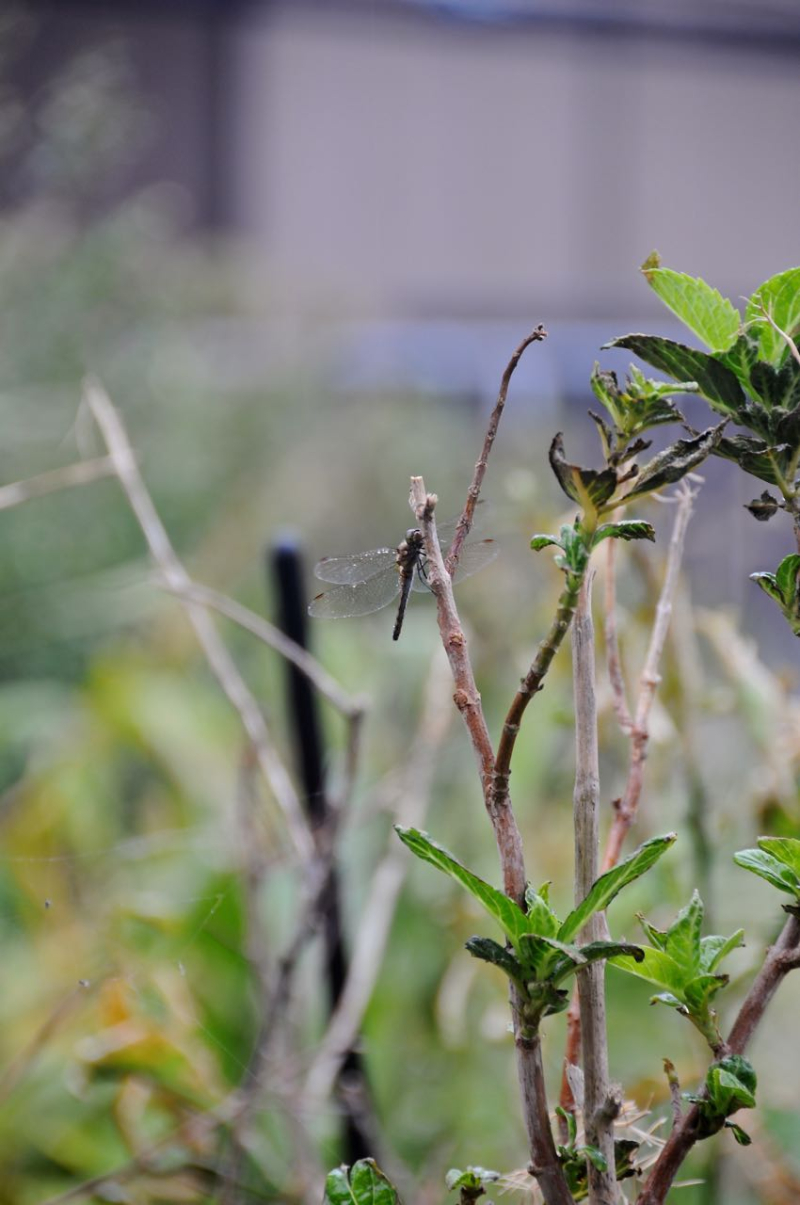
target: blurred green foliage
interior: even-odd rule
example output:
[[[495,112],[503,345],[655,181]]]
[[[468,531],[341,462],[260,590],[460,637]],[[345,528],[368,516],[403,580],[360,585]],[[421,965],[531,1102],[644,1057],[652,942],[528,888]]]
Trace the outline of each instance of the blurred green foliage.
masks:
[[[0,1203],[31,1205],[117,1167],[129,1171],[85,1198],[137,1202],[216,1200],[225,1139],[211,1129],[159,1147],[147,1167],[130,1168],[130,1160],[246,1079],[259,1022],[257,984],[248,962],[242,843],[235,812],[242,732],[202,660],[178,604],[153,585],[140,533],[114,481],[103,481],[0,512],[0,934],[3,962],[0,1026]],[[422,472],[448,512],[457,512],[478,444],[481,418],[431,396],[347,396],[329,387],[321,331],[301,331],[296,354],[274,364],[262,346],[278,323],[279,301],[243,273],[243,248],[188,240],[171,190],[153,189],[85,219],[91,181],[111,172],[120,150],[113,114],[126,114],[132,141],[146,135],[148,116],[133,99],[117,49],[88,57],[51,85],[28,137],[27,190],[0,218],[0,472],[7,483],[99,451],[96,436],[78,406],[83,373],[97,371],[125,417],[147,482],[177,550],[197,579],[265,610],[263,547],[286,525],[304,533],[310,557],[395,541],[409,523],[405,499],[409,472]],[[364,1028],[364,1048],[390,1170],[411,1199],[443,1200],[443,1169],[475,1163],[511,1170],[524,1152],[502,981],[478,972],[462,948],[478,922],[469,898],[421,868],[412,866]],[[701,639],[683,613],[676,640],[701,648],[688,679],[674,648],[666,660],[638,838],[685,825],[692,790],[718,856],[703,894],[719,929],[747,923],[749,950],[731,960],[744,972],[776,923],[770,889],[733,880],[723,857],[762,830],[757,808],[797,835],[800,715],[781,678],[766,669],[724,616],[707,616]],[[554,607],[561,575],[528,551],[531,532],[564,518],[535,417],[512,414],[489,472],[505,552],[495,572],[466,585],[462,596],[487,714],[495,729]],[[349,689],[372,697],[357,790],[341,843],[348,933],[358,925],[372,865],[391,835],[382,800],[412,752],[423,684],[437,641],[432,609],[415,599],[399,647],[392,646],[387,615],[314,627],[313,637],[324,663]],[[551,877],[554,907],[564,915],[571,906],[572,729],[568,657],[562,653],[519,741],[512,786],[536,883]],[[336,1117],[294,1118],[286,1100],[293,1067],[274,1063],[263,1077],[240,1199],[293,1201],[302,1157],[330,1166],[338,1159]],[[618,975],[609,982],[614,1074],[642,1104],[667,1099],[659,1055],[671,1055],[684,1084],[694,1084],[706,1066],[702,1041],[647,1010],[647,989]],[[431,802],[437,835],[490,882],[498,877],[464,734],[455,724],[438,755]],[[621,589],[623,656],[633,678],[643,657],[660,552],[625,555]],[[271,953],[281,954],[299,889],[266,810],[259,838],[271,866],[258,904]],[[798,1071],[770,1031],[754,1054],[774,1142],[792,1145]],[[288,753],[281,662],[228,626],[225,635]],[[624,908],[664,923],[693,884],[668,861],[629,892]],[[302,963],[299,995],[288,1021],[293,1046],[308,1059],[320,1035],[319,961],[313,948]],[[627,758],[606,694],[601,696],[604,791],[609,799],[622,790]],[[673,720],[688,715],[701,761],[699,783]],[[560,1073],[564,1023],[555,1019],[546,1052],[554,1085]],[[332,770],[341,757],[341,724],[326,714]],[[774,1020],[775,1033],[797,1002],[789,984]],[[648,512],[664,545],[665,516]],[[711,1200],[688,1188],[685,1205]],[[4,114],[13,127],[14,98],[6,96]],[[21,162],[17,134],[4,142]]]

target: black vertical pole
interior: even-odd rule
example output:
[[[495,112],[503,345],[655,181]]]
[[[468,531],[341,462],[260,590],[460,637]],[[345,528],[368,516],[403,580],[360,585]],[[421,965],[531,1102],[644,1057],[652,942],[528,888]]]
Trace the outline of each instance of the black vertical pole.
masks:
[[[297,766],[302,785],[306,813],[313,828],[323,828],[328,818],[329,810],[324,781],[324,748],[316,697],[309,681],[293,664],[286,662],[287,707]],[[307,648],[307,615],[301,556],[297,541],[291,537],[283,537],[274,544],[268,556],[267,570],[275,583],[278,609],[277,622],[282,631],[302,647]],[[345,1083],[354,1091],[339,1096],[344,1109],[343,1160],[350,1165],[374,1152],[364,1128],[363,1105],[368,1098],[363,1063],[357,1051],[350,1050],[342,1066],[339,1088]],[[344,986],[347,968],[342,925],[338,875],[334,864],[324,893],[323,915],[324,964],[331,1012],[335,1008]],[[360,1102],[361,1107],[355,1108],[347,1101]]]

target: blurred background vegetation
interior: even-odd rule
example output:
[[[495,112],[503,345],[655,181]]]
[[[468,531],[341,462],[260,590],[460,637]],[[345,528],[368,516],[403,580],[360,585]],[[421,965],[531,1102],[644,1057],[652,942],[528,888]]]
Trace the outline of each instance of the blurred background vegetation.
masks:
[[[180,606],[155,586],[141,534],[114,479],[33,500],[0,514],[0,943],[3,962],[0,1038],[0,1202],[34,1205],[126,1165],[195,1110],[210,1109],[245,1078],[258,1029],[258,987],[248,960],[245,854],[235,812],[243,733],[202,658]],[[407,475],[421,472],[447,512],[459,511],[491,399],[428,388],[348,384],[312,325],[278,364],[262,356],[275,304],[268,279],[254,288],[246,238],[200,235],[187,221],[185,198],[173,185],[121,186],[159,124],[122,41],[75,52],[29,96],[14,86],[14,62],[41,28],[35,9],[8,10],[3,38],[7,80],[0,93],[5,208],[0,217],[0,407],[2,483],[12,482],[102,451],[79,397],[85,372],[97,373],[124,416],[146,481],[177,550],[193,576],[272,616],[275,606],[266,553],[282,531],[299,533],[308,558],[396,542],[408,524]],[[732,867],[729,854],[763,831],[799,835],[800,724],[792,646],[768,631],[743,633],[707,560],[734,504],[731,466],[713,464],[689,534],[688,567],[664,668],[637,838],[677,828],[684,857],[668,859],[612,912],[612,930],[634,937],[636,910],[665,923],[699,884],[716,933],[747,928],[731,1009],[779,922],[771,892]],[[382,1159],[410,1201],[443,1201],[446,1167],[472,1162],[509,1171],[525,1162],[502,980],[470,963],[462,948],[478,922],[468,900],[424,868],[410,867],[362,1035]],[[480,685],[493,732],[550,616],[561,583],[548,555],[528,551],[529,535],[569,518],[545,462],[550,435],[583,412],[557,396],[537,408],[513,398],[489,473],[484,528],[502,539],[501,559],[462,591]],[[314,651],[348,690],[370,698],[357,788],[339,840],[346,932],[353,934],[415,750],[425,684],[438,641],[431,606],[417,596],[397,647],[386,615],[313,626]],[[341,1153],[335,1110],[295,1116],[293,1090],[325,1027],[320,959],[314,944],[307,950],[281,1042],[263,1074],[237,1200],[296,1200]],[[704,1147],[687,1173],[707,1181],[680,1194],[687,1205],[793,1200],[800,1180],[800,1054],[791,1037],[800,989],[789,979],[753,1049],[766,1108],[751,1122],[758,1156],[745,1161],[725,1136]],[[563,653],[526,723],[512,782],[534,882],[551,879],[557,909],[570,901],[572,742],[569,662]],[[665,1106],[664,1055],[690,1088],[706,1063],[701,1040],[672,1014],[647,1008],[647,988],[610,974],[612,1073],[643,1110]],[[141,1202],[221,1200],[225,1136],[213,1130],[162,1148],[152,1165],[77,1193],[74,1199]],[[437,750],[426,826],[488,879],[498,875],[465,735],[454,721]],[[648,503],[659,545],[620,553],[623,657],[631,684],[642,664],[671,516]],[[283,666],[276,655],[226,624],[223,633],[290,758]],[[274,959],[292,934],[298,883],[267,823],[259,836],[269,862],[258,911]],[[627,758],[601,671],[604,799],[621,794]],[[564,1047],[563,1017],[547,1027],[547,1058],[555,1087]],[[541,307],[497,345],[496,377],[517,340],[548,312]],[[341,765],[342,724],[325,713],[332,775]],[[590,447],[591,424],[579,422],[567,450]],[[777,560],[762,544],[761,569]]]

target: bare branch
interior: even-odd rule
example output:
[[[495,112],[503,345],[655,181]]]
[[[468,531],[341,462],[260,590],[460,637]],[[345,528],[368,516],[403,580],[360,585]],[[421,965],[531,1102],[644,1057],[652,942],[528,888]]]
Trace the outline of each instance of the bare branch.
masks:
[[[0,487],[0,510],[4,510],[44,495],[74,486],[81,485],[114,475],[115,471],[111,457],[106,456],[79,462]]]
[[[620,728],[625,735],[631,735],[634,726],[627,702],[617,636],[616,611],[616,559],[617,541],[609,538],[606,542],[606,568],[604,598],[605,604],[605,621],[604,630],[608,671],[614,706]]]
[[[725,1049],[726,1053],[743,1054],[775,993],[786,975],[800,964],[800,919],[790,916],[775,944],[768,950],[764,963],[740,1009],[729,1036]],[[692,1148],[700,1138],[699,1129],[700,1113],[697,1105],[693,1105],[672,1132],[653,1167],[636,1205],[663,1205],[676,1174]]]
[[[466,724],[478,763],[484,800],[492,825],[498,849],[506,894],[520,903],[524,897],[525,875],[521,838],[508,797],[497,807],[493,788],[494,766],[494,753],[469,657],[466,636],[461,626],[454,598],[451,579],[446,570],[436,532],[434,513],[436,496],[426,494],[422,477],[411,477],[411,505],[425,540],[430,586],[436,600],[440,634],[450,665],[455,685],[454,701]]]
[[[505,404],[510,381],[524,352],[532,343],[543,341],[548,335],[540,323],[522,342],[512,355],[502,377],[498,397],[491,415],[480,456],[476,464],[472,481],[468,490],[466,503],[459,519],[446,561],[447,572],[452,577],[458,564],[462,546],[470,531],[488,461],[496,435]]]
[[[572,629],[573,671],[576,742],[576,771],[574,795],[575,873],[575,906],[583,901],[597,877],[599,842],[599,767],[595,673],[595,648],[591,606],[592,578],[590,574],[583,583]],[[595,963],[577,972],[584,1054],[584,1125],[587,1142],[601,1151],[608,1169],[603,1171],[587,1161],[590,1205],[617,1205],[614,1147],[614,1120],[618,1112],[610,1088],[605,1001],[605,969],[603,963]],[[585,942],[601,939],[605,933],[604,915],[596,913],[584,927],[582,937]]]
[[[649,740],[649,718],[659,680],[659,666],[669,629],[673,603],[678,582],[686,532],[697,493],[684,479],[677,494],[678,505],[667,558],[666,570],[644,666],[640,677],[639,692],[633,725],[629,732],[631,747],[628,775],[624,795],[615,805],[615,812],[607,843],[602,870],[609,870],[619,859],[625,837],[635,820],[643,786],[644,768]]]
[[[272,740],[263,715],[205,609],[194,602],[184,601],[183,606],[194,629],[212,672],[239,716],[256,753],[259,766],[283,815],[291,842],[303,861],[310,862],[314,857],[314,843],[304,819],[297,794]],[[118,414],[99,382],[89,379],[85,384],[85,398],[105,441],[117,476],[138,521],[155,563],[173,590],[180,595],[192,586],[189,576],[174,550],[139,471],[126,431]]]

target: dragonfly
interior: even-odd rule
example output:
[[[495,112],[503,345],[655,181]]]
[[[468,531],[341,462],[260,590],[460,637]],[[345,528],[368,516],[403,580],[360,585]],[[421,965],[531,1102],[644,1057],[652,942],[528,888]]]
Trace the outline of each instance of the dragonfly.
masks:
[[[417,528],[411,528],[397,547],[379,548],[347,556],[329,556],[319,561],[314,568],[315,577],[332,586],[313,599],[308,608],[309,614],[318,618],[344,618],[364,615],[380,610],[400,595],[392,639],[399,639],[411,591],[431,592],[427,577],[427,559],[422,532]],[[454,577],[455,582],[470,576],[494,560],[499,550],[495,539],[482,539],[464,542]],[[439,525],[438,536],[444,553],[454,537],[458,519]]]

